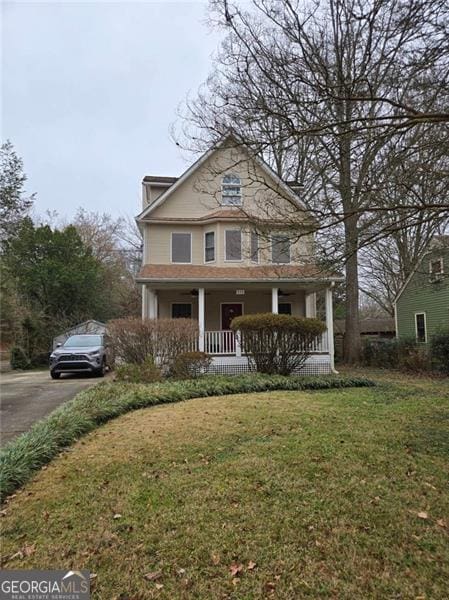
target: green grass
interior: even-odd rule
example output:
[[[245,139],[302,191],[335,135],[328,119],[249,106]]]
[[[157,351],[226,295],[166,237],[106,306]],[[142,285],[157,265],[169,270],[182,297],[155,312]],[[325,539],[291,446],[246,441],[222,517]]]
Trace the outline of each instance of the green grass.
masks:
[[[448,599],[449,570],[449,382],[383,375],[378,387],[305,392],[285,391],[203,398],[130,412],[93,431],[46,467],[8,503],[1,519],[5,568],[86,568],[97,575],[93,598],[105,600],[188,599],[330,598],[335,599]],[[243,569],[234,577],[230,570],[232,565]],[[148,574],[158,574],[153,581],[143,577]]]
[[[363,377],[291,377],[250,374],[238,377],[222,377],[216,376],[204,377],[193,380],[174,381],[170,380],[149,385],[109,383],[104,384],[78,394],[73,400],[63,405],[35,424],[31,429],[14,440],[0,451],[0,499],[3,500],[15,490],[29,480],[38,469],[45,465],[62,450],[87,433],[109,420],[130,411],[140,408],[181,401],[197,397],[272,390],[288,390],[321,389],[371,386],[375,384]]]

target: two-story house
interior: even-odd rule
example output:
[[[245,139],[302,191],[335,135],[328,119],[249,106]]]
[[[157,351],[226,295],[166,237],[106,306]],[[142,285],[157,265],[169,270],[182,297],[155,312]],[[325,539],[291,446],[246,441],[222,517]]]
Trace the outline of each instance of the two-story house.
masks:
[[[142,183],[142,211],[136,219],[144,239],[143,266],[136,280],[142,285],[142,318],[190,318],[198,320],[199,330],[197,348],[213,356],[214,372],[240,372],[247,369],[248,361],[242,354],[239,338],[230,328],[232,318],[242,314],[269,312],[311,317],[316,316],[316,294],[322,294],[327,331],[317,343],[302,372],[312,374],[329,373],[334,369],[333,348],[332,288],[341,277],[321,271],[314,262],[313,234],[307,225],[311,221],[297,188],[291,187],[281,180],[265,162],[254,155],[229,133],[202,156],[178,178],[172,177],[145,176]],[[297,236],[291,233],[291,215],[295,215]]]
[[[395,300],[396,336],[401,339],[413,339],[419,343],[427,344],[433,334],[449,330],[449,235],[442,235],[434,237],[415,268],[403,285]]]

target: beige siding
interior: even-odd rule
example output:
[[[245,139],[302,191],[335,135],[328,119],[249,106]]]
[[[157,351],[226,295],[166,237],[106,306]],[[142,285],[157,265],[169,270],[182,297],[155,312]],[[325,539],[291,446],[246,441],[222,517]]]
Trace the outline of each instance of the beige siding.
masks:
[[[218,209],[221,205],[221,187],[223,175],[231,172],[239,175],[242,182],[243,207],[245,211],[258,218],[274,217],[274,213],[267,214],[267,206],[276,207],[276,216],[285,218],[286,214],[297,214],[297,209],[293,207],[290,201],[280,196],[273,188],[277,185],[271,177],[267,176],[258,164],[248,159],[248,155],[241,149],[225,148],[216,151],[177,188],[163,204],[151,213],[152,218],[176,217],[183,218],[196,218],[204,216],[210,212]]]
[[[249,314],[263,312],[271,312],[271,288],[267,287],[266,289],[255,291],[246,291],[244,296],[236,295],[235,290],[216,290],[206,291],[205,306],[206,319],[205,324],[206,330],[221,330],[221,303],[243,303],[243,314]],[[171,318],[171,305],[173,302],[188,303],[192,303],[193,317],[197,319],[198,311],[198,302],[196,297],[192,297],[188,292],[169,290],[171,291],[160,290],[158,294],[159,318]],[[292,314],[296,316],[304,316],[305,312],[305,299],[303,291],[299,291],[288,297],[280,297],[279,303],[288,302],[292,304]]]
[[[248,225],[240,225],[234,222],[219,222],[206,225],[196,225],[192,224],[180,225],[153,224],[145,226],[144,243],[145,251],[144,264],[170,264],[171,242],[171,232],[192,232],[192,264],[205,264],[219,266],[245,266],[254,265],[250,257],[250,231]],[[242,261],[225,261],[225,233],[226,229],[242,229]],[[302,238],[293,244],[291,251],[291,263],[302,264],[311,255],[312,243],[310,238]],[[215,231],[215,261],[206,264],[204,260],[204,234],[209,231]],[[271,251],[269,239],[263,236],[260,241],[260,247],[259,264],[271,264]]]

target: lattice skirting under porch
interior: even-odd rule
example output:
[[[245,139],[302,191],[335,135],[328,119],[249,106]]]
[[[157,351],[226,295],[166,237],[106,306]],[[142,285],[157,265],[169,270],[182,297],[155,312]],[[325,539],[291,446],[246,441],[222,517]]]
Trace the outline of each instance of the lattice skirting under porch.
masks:
[[[209,373],[227,375],[237,375],[243,373],[247,373],[249,369],[248,361],[246,357],[221,356],[214,356],[212,363],[208,371]],[[296,373],[302,375],[326,375],[332,372],[330,359],[329,355],[313,355],[308,358],[305,365]]]

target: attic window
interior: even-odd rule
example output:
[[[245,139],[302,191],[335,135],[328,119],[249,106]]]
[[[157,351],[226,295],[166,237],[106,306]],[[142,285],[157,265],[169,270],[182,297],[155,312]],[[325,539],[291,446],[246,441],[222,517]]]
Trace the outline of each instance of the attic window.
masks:
[[[441,278],[443,274],[443,260],[444,259],[440,258],[439,259],[433,260],[430,261],[430,277],[431,281],[439,281]]]
[[[241,189],[241,181],[239,176],[232,174],[228,174],[223,177],[222,186],[222,205],[229,206],[238,206],[242,204]]]

